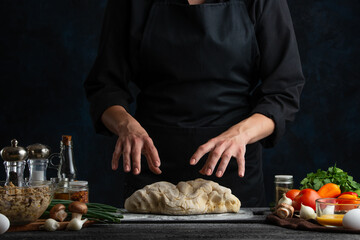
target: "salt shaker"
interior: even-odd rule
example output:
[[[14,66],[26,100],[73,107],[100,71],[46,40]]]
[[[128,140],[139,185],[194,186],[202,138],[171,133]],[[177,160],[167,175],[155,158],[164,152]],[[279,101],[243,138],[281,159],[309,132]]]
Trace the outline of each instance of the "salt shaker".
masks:
[[[27,161],[29,169],[29,182],[33,183],[34,182],[38,182],[45,181],[47,180],[46,173],[49,161],[48,158],[50,154],[50,149],[45,145],[38,143],[36,144],[30,145],[27,147],[28,155],[28,159]]]
[[[0,154],[3,160],[4,160],[4,164],[6,172],[6,181],[5,185],[10,185],[11,183],[15,185],[16,186],[20,187],[24,186],[24,171],[26,163],[25,161],[28,155],[26,149],[22,147],[18,146],[18,142],[16,139],[12,139],[14,140],[11,140],[11,146],[6,147],[1,150]]]
[[[274,179],[275,189],[275,204],[277,204],[280,199],[281,199],[283,194],[287,192],[289,190],[293,188],[293,176],[291,175],[275,175],[275,181]]]

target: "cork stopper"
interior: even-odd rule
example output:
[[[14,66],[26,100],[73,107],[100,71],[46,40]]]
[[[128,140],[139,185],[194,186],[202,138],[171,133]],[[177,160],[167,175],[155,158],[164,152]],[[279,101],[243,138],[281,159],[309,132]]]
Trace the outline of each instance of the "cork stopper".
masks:
[[[62,143],[66,146],[71,146],[71,142],[72,136],[68,135],[63,135],[62,138]]]

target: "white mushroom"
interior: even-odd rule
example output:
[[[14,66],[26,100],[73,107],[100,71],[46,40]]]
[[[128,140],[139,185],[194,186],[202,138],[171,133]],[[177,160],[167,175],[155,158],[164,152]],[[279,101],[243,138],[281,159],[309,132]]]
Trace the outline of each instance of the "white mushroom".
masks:
[[[285,203],[281,203],[280,206],[279,204],[276,210],[276,215],[280,217],[281,219],[290,218],[293,216],[294,212],[294,208],[290,205]]]
[[[68,209],[72,214],[72,219],[67,226],[66,230],[79,230],[81,229],[83,224],[87,221],[87,219],[81,220],[83,214],[86,214],[88,209],[86,204],[78,201],[76,201],[69,204]]]
[[[68,209],[72,214],[72,219],[76,218],[81,221],[82,215],[87,213],[87,209],[88,209],[86,204],[78,201],[75,201],[70,204],[69,203]]]

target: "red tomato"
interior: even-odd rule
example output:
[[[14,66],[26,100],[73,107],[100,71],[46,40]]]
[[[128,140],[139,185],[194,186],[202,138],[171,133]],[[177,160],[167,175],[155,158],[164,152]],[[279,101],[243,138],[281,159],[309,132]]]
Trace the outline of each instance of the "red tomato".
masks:
[[[286,197],[291,198],[289,199],[294,200],[295,197],[299,194],[300,190],[296,189],[292,189],[286,192]]]
[[[293,201],[293,206],[295,210],[300,210],[302,204],[306,206],[308,206],[314,209],[315,212],[316,210],[316,205],[315,200],[321,198],[319,194],[315,190],[308,188],[300,191]]]

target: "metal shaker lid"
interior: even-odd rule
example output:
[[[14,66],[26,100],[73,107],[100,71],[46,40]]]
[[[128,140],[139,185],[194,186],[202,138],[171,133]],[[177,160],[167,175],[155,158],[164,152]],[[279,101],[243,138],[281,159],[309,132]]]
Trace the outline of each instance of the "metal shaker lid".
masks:
[[[291,175],[275,175],[275,183],[292,183],[293,181],[293,176]]]
[[[26,149],[20,146],[18,146],[18,142],[16,139],[12,139],[14,140],[11,140],[11,146],[4,147],[1,151],[0,154],[4,161],[9,161],[13,162],[24,161],[27,157],[28,155]]]
[[[30,145],[26,148],[28,152],[28,155],[29,159],[46,159],[49,157],[50,153],[50,148],[45,145],[38,143]]]

